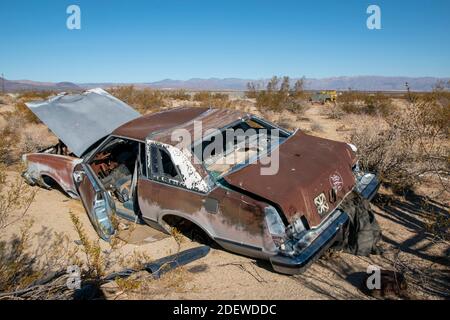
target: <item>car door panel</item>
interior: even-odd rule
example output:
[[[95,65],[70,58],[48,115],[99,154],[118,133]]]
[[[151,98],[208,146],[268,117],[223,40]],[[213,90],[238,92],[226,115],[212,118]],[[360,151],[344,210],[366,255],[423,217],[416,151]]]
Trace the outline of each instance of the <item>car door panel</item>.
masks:
[[[80,197],[84,207],[87,212],[91,222],[94,228],[98,234],[103,240],[108,241],[115,231],[113,225],[112,218],[115,213],[115,206],[111,197],[98,180],[89,165],[83,163],[76,165],[74,172],[74,180],[77,186]]]

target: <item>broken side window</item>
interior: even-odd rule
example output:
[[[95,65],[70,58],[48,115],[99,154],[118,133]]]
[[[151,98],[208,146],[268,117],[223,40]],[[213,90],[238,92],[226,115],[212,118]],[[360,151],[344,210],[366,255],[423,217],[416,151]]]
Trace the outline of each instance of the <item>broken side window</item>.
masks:
[[[181,177],[168,152],[164,149],[154,145],[152,145],[150,150],[151,166],[151,174],[154,179],[157,180],[178,185],[182,182]]]

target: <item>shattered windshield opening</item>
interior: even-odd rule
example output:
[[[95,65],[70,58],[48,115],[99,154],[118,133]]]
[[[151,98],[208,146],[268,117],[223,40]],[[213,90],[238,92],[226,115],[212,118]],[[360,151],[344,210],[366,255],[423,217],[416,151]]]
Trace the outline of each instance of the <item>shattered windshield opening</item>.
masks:
[[[215,178],[220,178],[227,174],[253,162],[265,155],[289,137],[290,133],[271,124],[254,117],[250,117],[233,124],[206,137],[199,143],[194,145],[193,150],[196,158],[200,160],[208,172]]]

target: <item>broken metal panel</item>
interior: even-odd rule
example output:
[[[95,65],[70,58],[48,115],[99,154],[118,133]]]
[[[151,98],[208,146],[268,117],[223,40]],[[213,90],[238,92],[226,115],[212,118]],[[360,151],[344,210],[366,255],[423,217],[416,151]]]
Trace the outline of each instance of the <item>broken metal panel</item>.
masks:
[[[74,154],[79,157],[83,155],[92,145],[109,134],[118,127],[134,119],[140,117],[140,114],[128,105],[114,97],[102,89],[93,89],[80,94],[60,94],[46,101],[39,101],[26,103],[30,110],[62,141],[63,141]]]
[[[210,247],[206,246],[199,246],[201,247],[191,248],[172,255],[161,258],[152,262],[147,263],[143,265],[143,269],[152,274],[155,279],[160,278],[163,274],[168,272],[178,267],[188,264],[204,257],[210,252]],[[104,280],[108,281],[112,281],[118,278],[126,278],[139,271],[135,269],[126,269],[121,271],[112,273],[105,277]]]
[[[210,252],[210,247],[206,246],[200,246],[202,247],[191,248],[167,257],[162,258],[150,263],[144,264],[144,269],[153,274],[154,278],[158,278],[165,273],[170,271],[176,268],[190,263],[206,256]]]

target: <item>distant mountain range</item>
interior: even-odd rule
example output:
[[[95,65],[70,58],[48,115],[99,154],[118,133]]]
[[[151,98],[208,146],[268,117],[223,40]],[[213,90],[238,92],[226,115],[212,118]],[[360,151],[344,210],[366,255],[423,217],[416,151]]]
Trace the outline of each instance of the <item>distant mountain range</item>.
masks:
[[[75,84],[70,82],[60,82],[56,83],[48,82],[41,82],[26,80],[10,80],[4,79],[0,77],[0,90],[4,90],[8,92],[12,92],[28,90],[35,90],[39,91],[43,90],[66,91],[80,90],[82,88]]]
[[[187,80],[177,80],[167,79],[155,82],[141,83],[83,83],[61,82],[56,83],[50,82],[42,82],[26,80],[4,80],[4,88],[8,92],[12,92],[26,90],[43,90],[66,91],[73,91],[99,87],[105,88],[116,86],[133,85],[137,87],[145,87],[161,89],[211,90],[217,90],[244,91],[248,82],[253,82],[264,88],[269,79],[261,79],[257,80],[234,78],[212,78],[206,79],[195,78]],[[411,77],[358,76],[351,76],[349,77],[336,77],[316,79],[310,78],[305,78],[305,89],[310,90],[328,90],[332,89],[339,90],[386,91],[406,91],[405,83],[407,83],[412,91],[431,91],[436,83],[441,80],[447,82],[450,78],[420,77],[415,78]],[[0,77],[0,90],[2,89],[3,79]],[[291,79],[292,85],[297,79]]]

